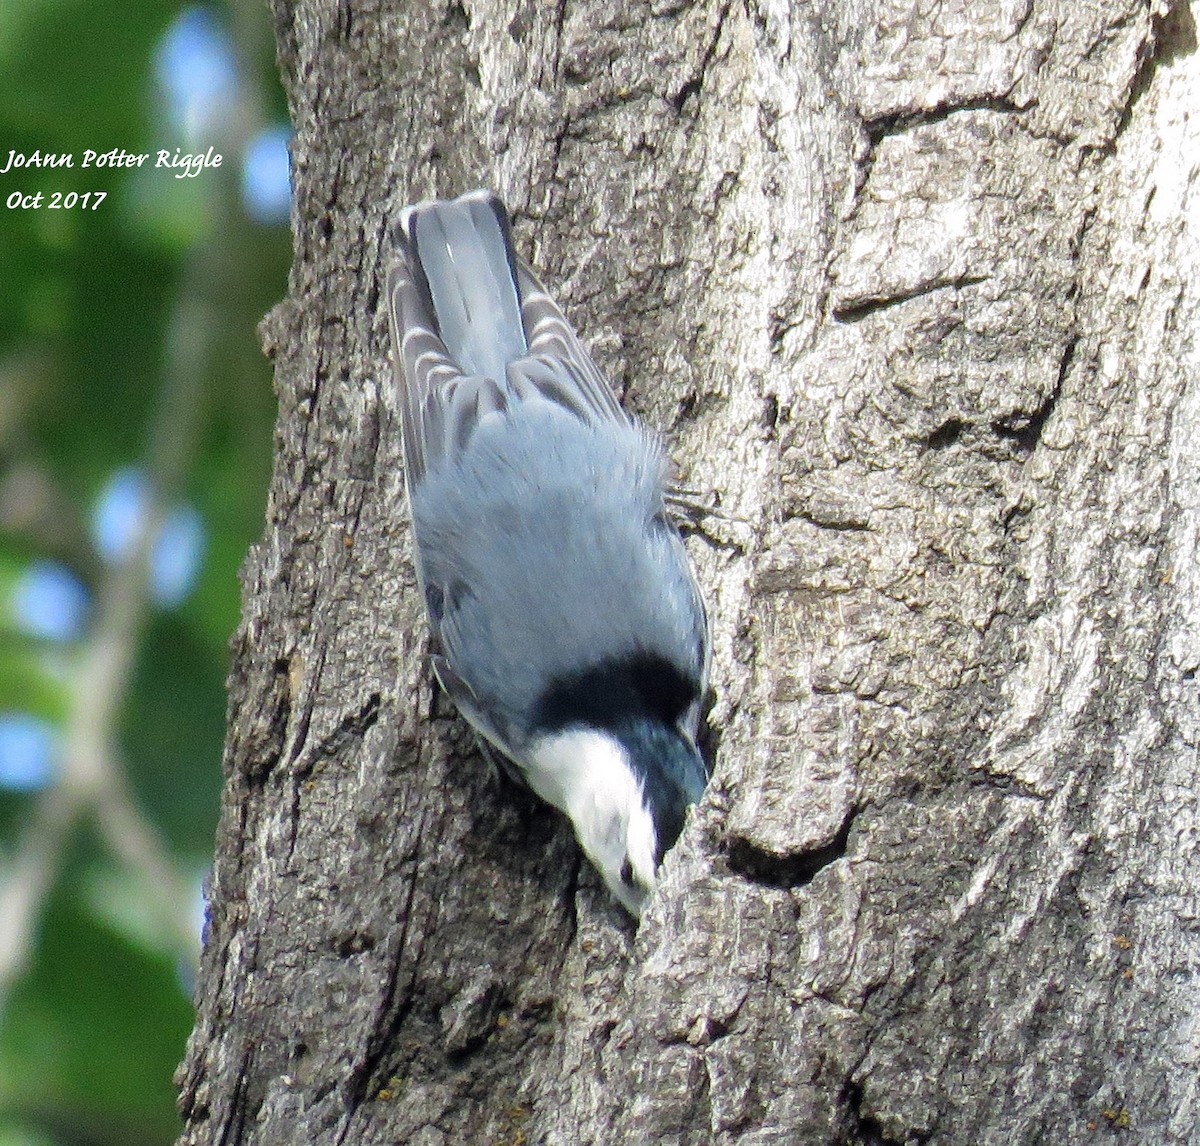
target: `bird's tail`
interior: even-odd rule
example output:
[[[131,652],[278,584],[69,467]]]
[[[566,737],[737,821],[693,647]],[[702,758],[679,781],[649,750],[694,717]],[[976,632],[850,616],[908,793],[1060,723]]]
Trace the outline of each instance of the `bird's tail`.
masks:
[[[424,202],[404,209],[392,237],[400,246],[415,280],[414,285],[426,298],[436,330],[449,356],[463,373],[504,382],[507,364],[529,353],[522,317],[518,274],[507,212],[501,200],[492,192],[476,190],[453,200]]]

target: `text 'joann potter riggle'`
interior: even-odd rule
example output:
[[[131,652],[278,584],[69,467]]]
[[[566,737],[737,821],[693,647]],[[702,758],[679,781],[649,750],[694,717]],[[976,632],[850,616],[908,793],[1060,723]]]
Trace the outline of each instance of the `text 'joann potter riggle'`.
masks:
[[[151,166],[159,168],[175,168],[175,178],[194,177],[207,168],[220,167],[223,157],[210,146],[205,153],[184,154],[179,148],[158,150]],[[38,167],[55,168],[76,166],[75,153],[57,153],[38,151],[26,154],[12,149],[0,169],[0,176],[13,169]],[[88,149],[82,153],[81,168],[117,168],[142,167],[153,153],[130,153],[120,148],[101,153]]]

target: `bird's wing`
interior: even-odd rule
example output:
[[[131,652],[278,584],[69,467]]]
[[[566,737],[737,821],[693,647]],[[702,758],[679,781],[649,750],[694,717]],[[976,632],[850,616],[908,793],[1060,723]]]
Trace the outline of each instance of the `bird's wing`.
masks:
[[[563,313],[529,266],[517,260],[517,277],[523,326],[528,340],[529,355],[509,366],[509,379],[518,391],[522,383],[530,383],[545,397],[557,402],[586,422],[613,421],[623,425],[629,422],[611,387],[594,362]]]
[[[515,256],[506,209],[494,194],[477,190],[455,200],[423,203],[403,211],[391,234],[395,255],[387,277],[387,298],[392,321],[397,382],[400,389],[407,476],[411,490],[441,457],[454,458],[466,445],[480,421],[489,414],[506,411],[511,404],[535,397],[550,400],[586,422],[628,421],[611,389],[562,312],[529,267]]]
[[[425,203],[405,209],[391,232],[395,257],[388,271],[387,292],[395,352],[395,367],[402,411],[406,474],[410,490],[421,481],[432,462],[462,450],[482,416],[505,408],[508,398],[502,382],[507,361],[526,352],[506,215],[497,197],[480,191],[453,201]]]

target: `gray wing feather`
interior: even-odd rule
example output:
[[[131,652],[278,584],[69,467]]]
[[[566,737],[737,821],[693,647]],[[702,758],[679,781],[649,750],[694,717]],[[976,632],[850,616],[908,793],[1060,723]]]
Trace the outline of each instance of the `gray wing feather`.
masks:
[[[478,190],[456,200],[424,203],[404,209],[391,236],[397,257],[389,268],[387,283],[401,399],[407,478],[411,489],[438,459],[459,455],[483,417],[506,410],[510,402],[539,397],[552,401],[585,422],[629,424],[613,392],[563,314],[532,271],[514,254],[505,209],[496,196]]]
[[[439,457],[453,456],[463,448],[481,417],[505,409],[504,370],[508,359],[526,352],[506,217],[498,198],[476,191],[455,201],[419,204],[403,211],[391,235],[396,256],[388,270],[387,283],[403,429],[407,480],[411,491]]]
[[[427,468],[427,437],[435,442],[444,440],[444,397],[431,402],[430,398],[456,386],[463,374],[450,358],[435,328],[430,305],[422,293],[407,262],[401,259],[392,264],[388,276],[388,299],[392,322],[397,380],[400,397],[406,476],[410,489],[422,479]]]
[[[548,396],[582,417],[582,410],[588,411],[585,420],[611,420],[625,425],[628,420],[611,387],[596,366],[561,310],[529,267],[518,261],[517,279],[521,301],[521,314],[528,341],[530,358],[510,365],[510,375],[524,376]]]

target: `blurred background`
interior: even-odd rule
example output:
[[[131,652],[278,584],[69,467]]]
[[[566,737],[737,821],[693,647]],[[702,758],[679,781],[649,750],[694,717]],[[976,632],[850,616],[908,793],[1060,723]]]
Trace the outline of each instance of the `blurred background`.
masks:
[[[74,168],[14,167],[0,175],[0,1146],[170,1144],[177,1133],[172,1077],[192,1022],[190,1000],[204,918],[203,894],[220,792],[228,638],[238,618],[238,565],[262,527],[275,407],[269,366],[260,353],[255,324],[284,293],[289,258],[287,124],[265,0],[188,5],[160,0],[4,0],[0,5],[0,171],[17,155],[74,153]],[[159,149],[195,155],[211,148],[223,162],[192,177],[151,166]],[[84,149],[152,154],[142,168],[81,168]],[[41,190],[46,197],[37,209],[10,204]]]

